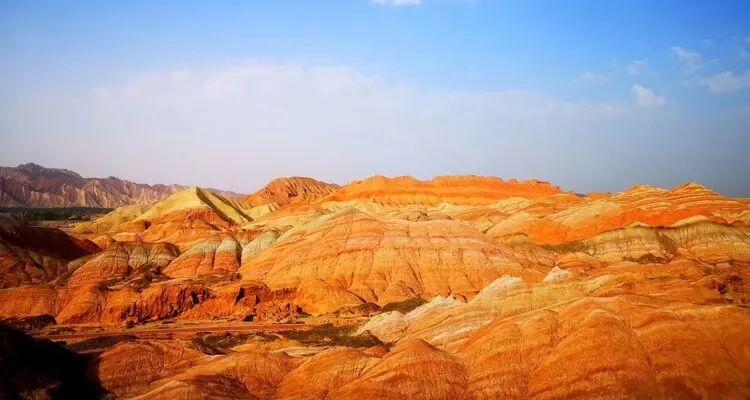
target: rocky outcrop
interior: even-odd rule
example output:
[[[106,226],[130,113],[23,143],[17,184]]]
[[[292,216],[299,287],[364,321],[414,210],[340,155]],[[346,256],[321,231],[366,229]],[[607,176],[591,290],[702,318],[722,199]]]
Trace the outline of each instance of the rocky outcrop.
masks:
[[[0,206],[9,207],[87,207],[114,208],[134,204],[149,204],[163,199],[185,188],[179,185],[154,185],[140,184],[112,177],[106,178],[84,178],[74,172],[63,169],[46,168],[36,164],[31,163],[12,167],[0,167]],[[218,194],[233,197],[242,197],[236,193],[212,190]]]
[[[351,348],[333,348],[313,356],[297,368],[286,374],[278,386],[274,397],[278,399],[297,399],[322,400],[331,392],[359,378],[366,369],[376,363],[378,359]]]
[[[263,188],[256,192],[244,198],[245,202],[249,203],[253,206],[258,206],[275,203],[279,206],[283,206],[294,203],[310,203],[326,196],[341,188],[337,185],[323,182],[310,178],[302,177],[289,177],[287,178],[278,178],[271,181]]]
[[[463,364],[454,356],[439,350],[420,340],[411,340],[399,344],[375,364],[363,372],[359,378],[334,390],[327,395],[326,399],[441,399],[463,398],[468,384],[467,371]]]
[[[274,288],[298,288],[306,282],[321,281],[337,292],[346,291],[362,300],[382,305],[418,296],[429,298],[440,295],[456,294],[470,296],[501,275],[511,273],[542,279],[544,275],[540,272],[525,268],[515,260],[509,248],[492,243],[483,235],[464,224],[448,220],[413,222],[398,220],[382,220],[353,210],[331,214],[287,232],[268,250],[242,264],[240,271],[244,279],[259,280]]]
[[[231,235],[220,235],[199,242],[182,254],[167,266],[163,271],[164,274],[174,278],[185,277],[192,277],[206,275],[223,275],[237,271],[240,266],[242,250],[241,244]]]
[[[209,357],[198,351],[189,347],[184,341],[160,341],[156,342],[138,341],[127,341],[118,344],[101,355],[97,368],[97,374],[104,388],[118,396],[130,396],[146,392],[149,388],[151,383],[163,378],[177,374],[191,367],[207,360]]]
[[[75,259],[99,252],[99,247],[90,241],[78,239],[54,228],[32,227],[19,225],[6,228],[0,227],[0,288],[17,286],[23,284],[39,284],[51,281],[67,271],[67,263]]]
[[[178,256],[178,251],[175,246],[167,243],[139,243],[128,242],[116,244],[99,253],[89,257],[77,260],[70,265],[71,273],[66,283],[70,286],[105,283],[111,284],[128,279],[145,277],[150,280],[151,276],[159,275],[161,270],[171,263]]]

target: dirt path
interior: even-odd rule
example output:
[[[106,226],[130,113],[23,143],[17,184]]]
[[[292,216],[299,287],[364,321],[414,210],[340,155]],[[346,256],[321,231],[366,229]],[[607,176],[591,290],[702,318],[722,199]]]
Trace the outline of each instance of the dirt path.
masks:
[[[244,325],[201,325],[177,327],[151,328],[110,331],[70,333],[49,335],[37,335],[34,337],[52,340],[59,340],[82,339],[101,337],[107,337],[125,335],[130,335],[138,337],[143,336],[171,334],[178,334],[204,332],[273,332],[293,330],[304,330],[311,329],[317,325],[309,324],[246,324]]]

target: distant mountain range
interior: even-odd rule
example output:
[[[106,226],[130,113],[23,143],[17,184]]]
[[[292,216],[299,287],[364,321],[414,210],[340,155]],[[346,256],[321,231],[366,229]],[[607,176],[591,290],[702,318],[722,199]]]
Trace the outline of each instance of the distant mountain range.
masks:
[[[65,169],[48,168],[32,163],[28,163],[13,167],[0,167],[0,207],[90,207],[113,208],[133,204],[145,204],[158,201],[187,188],[187,186],[171,184],[161,184],[151,185],[132,182],[114,177],[104,178],[84,178],[72,171]],[[227,191],[207,189],[212,192],[226,197],[241,198],[246,195]]]

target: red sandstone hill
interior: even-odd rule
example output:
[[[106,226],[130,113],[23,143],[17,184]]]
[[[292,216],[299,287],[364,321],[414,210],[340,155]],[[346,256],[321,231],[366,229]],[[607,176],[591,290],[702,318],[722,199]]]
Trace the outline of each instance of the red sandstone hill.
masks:
[[[36,164],[30,163],[12,167],[0,167],[0,206],[5,207],[90,207],[113,208],[134,204],[146,204],[161,200],[176,192],[183,190],[187,186],[158,184],[152,185],[135,183],[114,177],[104,178],[84,178],[72,171],[65,169],[46,168]],[[242,197],[240,194],[211,189],[212,192],[230,197]]]
[[[375,177],[337,188],[307,178],[278,179],[245,201],[229,199],[192,187],[151,205],[123,207],[67,232],[21,227],[10,217],[0,218],[0,319],[17,322],[55,321],[46,333],[66,330],[92,332],[99,328],[119,337],[85,339],[69,344],[92,355],[91,373],[113,398],[352,399],[516,399],[631,398],[750,399],[750,201],[730,198],[693,183],[668,189],[639,185],[621,193],[577,196],[544,182],[465,176],[422,180]],[[198,332],[212,325],[251,327],[274,322],[298,322],[299,331],[251,334]]]
[[[287,177],[274,179],[261,189],[245,198],[244,200],[254,206],[258,206],[272,203],[276,203],[280,206],[296,203],[309,203],[324,197],[338,190],[340,186],[305,177]]]
[[[514,179],[506,181],[500,178],[469,175],[439,176],[427,181],[421,181],[409,176],[390,178],[382,176],[374,176],[361,181],[354,181],[320,201],[336,201],[343,202],[353,200],[369,201],[381,204],[390,205],[423,204],[428,205],[447,203],[459,205],[488,205],[507,198],[514,197],[534,198],[545,197],[564,193],[560,188],[543,181],[533,180],[520,182]],[[565,196],[576,197],[570,193]]]

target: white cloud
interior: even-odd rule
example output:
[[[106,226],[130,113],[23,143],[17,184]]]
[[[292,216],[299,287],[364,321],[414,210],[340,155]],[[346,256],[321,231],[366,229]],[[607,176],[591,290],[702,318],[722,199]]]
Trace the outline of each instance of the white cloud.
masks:
[[[607,76],[606,75],[593,72],[589,71],[585,71],[582,75],[582,79],[587,82],[597,83],[601,83],[606,82],[609,80]]]
[[[722,72],[709,77],[700,78],[697,80],[698,84],[707,86],[711,92],[718,93],[731,92],[738,91],[750,88],[750,69],[746,69],[743,73],[735,74],[733,72],[727,71]]]
[[[0,91],[0,159],[5,165],[37,160],[44,165],[73,169],[85,176],[114,176],[151,183],[183,183],[250,192],[277,176],[303,175],[343,184],[375,174],[429,177],[440,174],[468,173],[549,180],[567,189],[617,191],[637,182],[670,185],[696,179],[720,189],[721,185],[701,177],[709,171],[731,189],[731,171],[750,169],[750,161],[739,148],[750,140],[745,134],[748,119],[716,123],[678,114],[678,109],[654,113],[629,101],[575,101],[535,91],[460,91],[432,90],[389,83],[387,79],[344,66],[310,66],[293,63],[261,63],[251,62],[138,73],[125,82],[113,82],[95,89],[82,88],[55,95],[30,91],[12,94]],[[718,163],[705,157],[678,170],[666,168],[680,163],[688,153],[714,150],[727,162]],[[652,94],[649,105],[663,104],[664,100]]]
[[[642,73],[646,71],[647,65],[647,61],[643,60],[633,60],[625,65],[625,70],[631,75],[637,75]]]
[[[701,67],[702,58],[700,53],[677,46],[673,46],[671,49],[683,67],[683,72],[690,74],[694,72]]]
[[[372,3],[381,5],[400,6],[406,6],[417,5],[421,4],[422,0],[371,0]]]
[[[637,84],[631,87],[631,92],[637,105],[643,107],[663,107],[666,103],[666,99],[657,95],[650,89]]]

